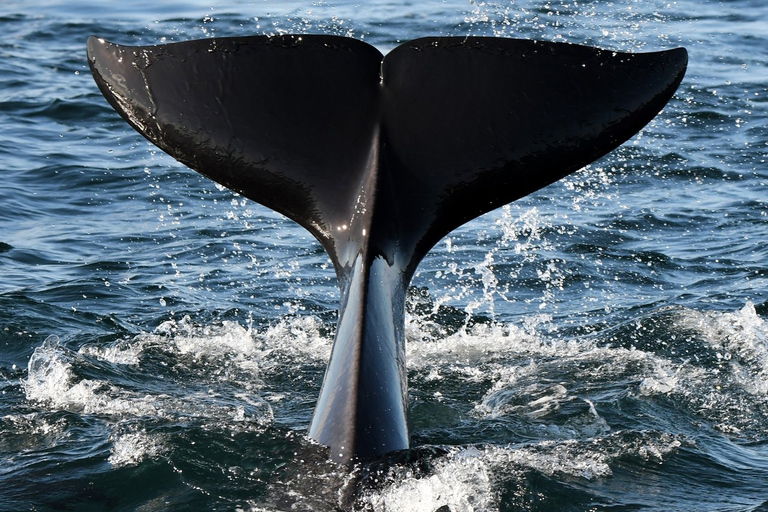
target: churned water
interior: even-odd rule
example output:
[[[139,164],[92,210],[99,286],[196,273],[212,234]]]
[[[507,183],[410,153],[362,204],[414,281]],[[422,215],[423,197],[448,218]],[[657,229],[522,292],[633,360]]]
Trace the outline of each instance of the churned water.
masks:
[[[537,511],[629,510],[768,511],[768,6],[763,0],[474,1],[156,2],[38,1],[3,0],[0,14],[0,510],[214,510]],[[385,52],[409,39],[427,35],[492,35],[588,44],[616,50],[649,51],[681,46],[689,48],[690,68],[675,98],[651,124],[621,148],[575,175],[460,228],[438,244],[424,261],[409,293],[407,328],[413,450],[345,471],[323,460],[306,435],[333,336],[338,296],[332,266],[318,244],[296,224],[193,173],[149,145],[108,106],[89,75],[84,44],[91,33],[124,44],[151,44],[205,37],[298,32],[340,34],[363,39]]]

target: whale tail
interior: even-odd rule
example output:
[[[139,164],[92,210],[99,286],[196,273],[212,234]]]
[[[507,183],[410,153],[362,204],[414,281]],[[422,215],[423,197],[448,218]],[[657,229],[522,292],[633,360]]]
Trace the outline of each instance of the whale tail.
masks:
[[[124,47],[91,36],[88,42],[88,60],[98,87],[116,110],[146,138],[189,167],[301,224],[323,245],[334,265],[341,289],[339,320],[334,345],[309,435],[331,449],[331,456],[340,462],[373,457],[408,447],[407,410],[403,324],[405,291],[420,260],[439,239],[467,221],[546,186],[606,154],[635,134],[664,107],[684,76],[688,56],[683,48],[639,55],[576,45],[484,37],[429,37],[403,43],[386,55],[359,40],[325,35],[284,35],[208,39],[155,46]]]

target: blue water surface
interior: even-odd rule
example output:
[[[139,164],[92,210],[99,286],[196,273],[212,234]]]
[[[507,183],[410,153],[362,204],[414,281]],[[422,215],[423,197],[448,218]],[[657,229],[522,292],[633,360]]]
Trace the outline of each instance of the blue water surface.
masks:
[[[180,510],[571,511],[643,510],[768,511],[768,54],[768,5],[763,0],[471,1],[166,2],[4,1],[0,13],[0,510]],[[165,155],[132,130],[103,99],[89,73],[84,44],[91,33],[122,44],[152,44],[208,37],[320,32],[360,38],[386,52],[405,41],[427,35],[490,35],[585,44],[623,51],[654,51],[683,45],[689,52],[689,71],[674,98],[656,119],[618,150],[554,185],[464,225],[440,242],[422,263],[409,291],[407,329],[413,451],[345,470],[327,462],[306,435],[333,337],[339,296],[333,268],[318,242],[290,220],[212,183]]]

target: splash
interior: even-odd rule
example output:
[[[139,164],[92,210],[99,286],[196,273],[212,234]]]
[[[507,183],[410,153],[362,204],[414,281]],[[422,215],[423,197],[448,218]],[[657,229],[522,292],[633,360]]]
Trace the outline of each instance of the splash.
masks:
[[[148,434],[144,429],[143,431],[115,434],[111,437],[113,443],[108,460],[113,467],[135,466],[145,460],[155,458],[163,454],[166,450],[161,437]]]
[[[376,511],[409,512],[433,512],[437,510],[449,510],[476,511],[495,510],[496,497],[492,485],[491,469],[486,461],[476,449],[469,448],[455,451],[439,461],[428,475],[421,478],[414,477],[410,468],[395,468],[387,478],[389,484],[382,491],[365,496],[359,501]]]
[[[529,510],[531,505],[525,496],[528,478],[534,473],[549,477],[566,478],[572,481],[592,481],[611,478],[614,474],[611,466],[620,460],[625,464],[632,459],[642,463],[650,462],[660,464],[671,454],[675,454],[684,443],[677,437],[661,433],[648,432],[637,434],[616,434],[586,442],[570,440],[556,442],[546,441],[528,445],[518,445],[474,447],[451,447],[446,449],[446,453],[430,463],[432,467],[425,473],[410,465],[396,466],[380,477],[383,483],[380,489],[366,491],[359,500],[360,509],[378,511],[418,511],[431,512],[440,510],[491,511],[499,510],[502,505],[502,493],[517,486],[516,509]],[[508,495],[504,504],[510,506]]]
[[[464,18],[473,34],[490,35],[498,37],[516,37],[584,44],[601,44],[624,49],[641,49],[654,37],[667,42],[668,35],[656,33],[663,19],[676,16],[677,2],[666,3],[663,7],[656,3],[645,6],[639,0],[622,0],[610,3],[609,11],[599,4],[569,0],[551,0],[544,2],[531,2],[523,0],[499,2],[490,0],[470,0],[471,9]]]
[[[680,328],[696,330],[710,348],[715,351],[715,356],[733,380],[732,382],[751,395],[764,396],[768,393],[768,323],[757,315],[754,304],[749,302],[740,311],[729,313],[687,311],[679,320]]]
[[[475,227],[462,227],[445,240],[445,246],[434,249],[435,264],[429,256],[423,264],[424,272],[431,272],[432,315],[443,307],[461,307],[465,313],[464,324],[482,315],[487,315],[492,320],[506,316],[507,311],[519,313],[520,305],[535,304],[538,311],[528,319],[538,324],[548,321],[559,306],[558,298],[570,272],[562,260],[553,256],[557,251],[552,237],[572,233],[574,229],[567,218],[558,218],[543,212],[536,206],[530,207],[514,204],[504,206],[483,222],[483,229],[478,233]],[[465,236],[469,239],[467,244],[462,243]]]
[[[768,353],[768,323],[758,316],[753,303],[747,303],[741,310],[734,312],[702,312],[691,310],[684,310],[677,319],[678,328],[690,331],[695,340],[702,344],[696,358],[680,365],[677,373],[680,378],[667,393],[679,399],[698,414],[713,422],[715,428],[725,433],[750,440],[762,440],[768,438]]]
[[[113,364],[135,366],[139,364],[141,355],[146,348],[146,344],[141,342],[130,342],[122,340],[116,343],[104,346],[100,345],[90,344],[83,345],[78,351],[79,354]]]
[[[85,345],[77,352],[70,350],[55,336],[48,337],[34,352],[28,364],[28,375],[22,384],[28,401],[51,411],[63,410],[89,415],[107,416],[119,422],[139,418],[169,421],[186,418],[214,426],[228,425],[236,429],[259,429],[272,423],[273,414],[269,405],[258,393],[261,383],[255,378],[263,352],[255,348],[247,329],[234,325],[225,325],[214,328],[195,326],[186,318],[178,323],[164,323],[154,332],[103,346]],[[167,383],[162,392],[152,391],[153,386],[136,389],[136,382],[153,382],[145,373],[151,373],[158,360],[161,367],[175,366],[179,381]],[[201,371],[210,359],[217,360],[214,371]],[[233,398],[224,398],[212,386],[226,388]]]

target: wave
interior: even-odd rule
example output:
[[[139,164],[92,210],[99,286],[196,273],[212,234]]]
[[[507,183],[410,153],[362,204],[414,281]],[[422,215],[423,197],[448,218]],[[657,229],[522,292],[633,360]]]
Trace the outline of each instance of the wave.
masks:
[[[555,339],[513,325],[481,322],[440,338],[430,326],[434,320],[411,316],[408,323],[408,354],[415,447],[413,460],[390,464],[374,483],[371,466],[361,465],[356,469],[354,498],[359,506],[379,510],[412,510],[414,496],[421,496],[422,510],[485,510],[531,502],[526,487],[543,478],[555,496],[564,496],[569,478],[595,500],[594,489],[585,482],[623,480],[632,467],[661,467],[670,479],[676,467],[667,463],[685,454],[709,458],[700,443],[709,438],[707,446],[737,442],[745,457],[756,457],[747,443],[768,443],[768,406],[765,369],[768,365],[768,326],[749,304],[737,312],[664,309],[587,337]],[[151,332],[100,343],[81,343],[76,350],[52,335],[33,351],[22,386],[31,412],[6,416],[0,436],[7,445],[7,430],[11,424],[15,438],[34,445],[52,437],[63,440],[72,426],[60,414],[102,424],[104,456],[113,467],[130,467],[152,460],[177,464],[181,426],[235,436],[248,431],[253,438],[271,439],[285,427],[299,435],[292,442],[294,452],[312,450],[312,443],[303,437],[333,334],[314,316],[285,317],[271,326],[260,330],[229,321],[211,325],[197,324],[188,317],[164,322]],[[254,511],[264,504],[251,500]],[[619,492],[612,482],[609,493]],[[269,488],[279,494],[280,484]],[[292,490],[301,480],[295,475]]]

